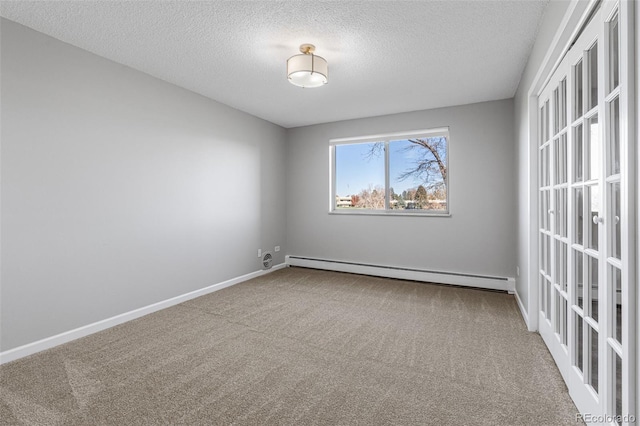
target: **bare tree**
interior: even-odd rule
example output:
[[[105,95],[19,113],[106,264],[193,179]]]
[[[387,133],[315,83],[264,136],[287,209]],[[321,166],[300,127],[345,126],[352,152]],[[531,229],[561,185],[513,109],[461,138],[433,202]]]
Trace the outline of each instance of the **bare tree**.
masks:
[[[432,137],[428,138],[420,138],[408,139],[409,145],[403,148],[404,152],[417,151],[418,153],[412,167],[404,171],[398,176],[398,180],[404,181],[409,178],[413,178],[423,183],[428,190],[435,191],[440,190],[445,186],[447,177],[446,154],[446,144],[447,142],[445,137]],[[384,142],[378,142],[373,144],[364,157],[369,160],[378,157],[384,152]]]
[[[438,189],[444,186],[446,182],[447,174],[446,158],[444,158],[446,151],[446,137],[433,137],[431,138],[425,138],[409,139],[410,145],[406,146],[402,151],[407,151],[418,150],[419,154],[414,162],[414,166],[400,174],[398,180],[405,180],[410,177],[415,178],[423,182],[428,188],[433,190]]]
[[[371,209],[384,209],[385,205],[385,191],[383,187],[379,186],[373,187],[371,183],[367,189],[363,189],[357,197],[358,197],[357,203],[355,207]]]

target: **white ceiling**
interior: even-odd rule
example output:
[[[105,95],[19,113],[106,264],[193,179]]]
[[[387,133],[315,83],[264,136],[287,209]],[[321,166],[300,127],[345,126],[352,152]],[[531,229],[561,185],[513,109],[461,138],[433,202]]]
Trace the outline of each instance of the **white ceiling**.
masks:
[[[0,15],[66,42],[285,127],[289,127],[509,98],[514,95],[533,43],[548,0],[456,1],[342,1],[1,1]],[[315,43],[317,53],[329,62],[329,85],[316,89],[304,89],[291,85],[286,78],[286,59],[296,53],[301,43]]]

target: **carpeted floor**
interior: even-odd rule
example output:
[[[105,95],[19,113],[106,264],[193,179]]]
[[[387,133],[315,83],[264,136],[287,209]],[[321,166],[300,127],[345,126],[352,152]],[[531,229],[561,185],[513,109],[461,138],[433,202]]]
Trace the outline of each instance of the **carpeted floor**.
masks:
[[[545,425],[576,424],[576,410],[557,369],[538,334],[527,332],[513,296],[501,293],[289,267],[0,367],[0,423],[4,425],[145,425],[168,424],[197,425],[314,425],[431,425]]]

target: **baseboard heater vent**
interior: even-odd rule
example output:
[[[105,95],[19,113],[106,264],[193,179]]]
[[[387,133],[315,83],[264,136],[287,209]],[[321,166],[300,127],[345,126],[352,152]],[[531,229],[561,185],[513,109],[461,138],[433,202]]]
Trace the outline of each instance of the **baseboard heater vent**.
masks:
[[[290,255],[286,257],[286,264],[290,266],[297,266],[336,271],[403,279],[418,281],[465,286],[504,291],[515,293],[515,282],[513,278],[463,273],[437,271],[385,265],[381,265],[335,260],[323,259]]]

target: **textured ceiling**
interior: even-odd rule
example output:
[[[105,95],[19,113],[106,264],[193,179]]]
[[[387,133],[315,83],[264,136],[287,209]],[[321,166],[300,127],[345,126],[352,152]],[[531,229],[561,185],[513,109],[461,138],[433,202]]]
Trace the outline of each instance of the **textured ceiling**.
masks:
[[[456,1],[347,1],[1,1],[0,15],[66,42],[283,126],[289,127],[508,98],[514,95],[548,0]],[[298,46],[306,42],[316,44],[318,54],[329,62],[329,85],[316,89],[303,89],[289,84],[286,78],[286,58],[298,53]]]

